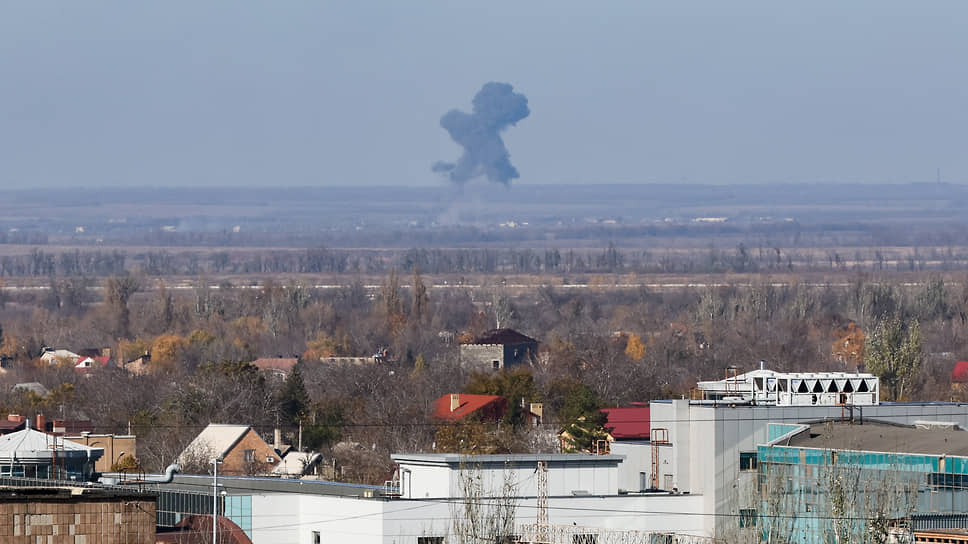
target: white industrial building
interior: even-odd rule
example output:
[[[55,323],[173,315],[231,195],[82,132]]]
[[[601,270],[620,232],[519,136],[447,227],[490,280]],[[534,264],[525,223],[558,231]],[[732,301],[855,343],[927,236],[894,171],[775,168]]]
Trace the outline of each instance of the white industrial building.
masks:
[[[341,541],[380,544],[440,544],[457,541],[455,534],[469,515],[494,520],[513,508],[512,535],[526,541],[562,544],[622,542],[706,542],[731,536],[745,515],[760,501],[751,493],[756,473],[757,448],[804,424],[828,421],[878,421],[910,425],[925,421],[968,430],[968,405],[949,403],[880,403],[876,376],[835,373],[784,374],[762,369],[714,382],[699,382],[700,398],[650,402],[651,441],[614,442],[608,455],[574,454],[465,456],[453,454],[394,454],[397,476],[384,490],[360,487],[358,496],[315,494],[263,491],[245,493],[243,510],[251,517],[247,532],[256,544],[282,542],[310,544]],[[546,512],[546,524],[540,524],[540,512]]]
[[[389,497],[345,497],[267,493],[251,497],[253,543],[288,542],[312,544],[317,540],[367,542],[375,544],[435,543],[437,538],[452,539],[460,523],[468,519],[465,506],[475,504],[479,518],[493,518],[513,512],[514,536],[523,537],[538,521],[538,461],[546,462],[548,521],[554,531],[580,535],[612,532],[623,536],[636,535],[645,539],[653,533],[677,533],[685,541],[702,535],[692,531],[701,526],[702,497],[697,496],[619,491],[618,467],[623,456],[582,454],[465,456],[453,454],[393,455],[399,467],[399,492]]]
[[[703,497],[701,534],[709,536],[723,536],[742,514],[741,510],[756,507],[748,490],[756,473],[755,459],[758,445],[765,444],[778,436],[770,436],[805,423],[852,419],[855,423],[870,420],[909,425],[924,421],[946,422],[968,430],[968,405],[949,403],[883,403],[865,406],[832,405],[826,406],[787,406],[717,403],[709,404],[686,400],[651,402],[652,429],[667,429],[668,443],[655,447],[658,451],[658,479],[661,487]]]

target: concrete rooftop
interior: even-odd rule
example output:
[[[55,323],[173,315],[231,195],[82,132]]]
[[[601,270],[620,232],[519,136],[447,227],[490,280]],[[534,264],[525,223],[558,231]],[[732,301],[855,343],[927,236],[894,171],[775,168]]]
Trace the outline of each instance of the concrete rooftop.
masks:
[[[866,451],[968,456],[968,432],[959,430],[922,429],[872,422],[861,424],[851,424],[835,422],[813,424],[808,432],[802,433],[791,439],[790,446],[838,450],[859,450]]]

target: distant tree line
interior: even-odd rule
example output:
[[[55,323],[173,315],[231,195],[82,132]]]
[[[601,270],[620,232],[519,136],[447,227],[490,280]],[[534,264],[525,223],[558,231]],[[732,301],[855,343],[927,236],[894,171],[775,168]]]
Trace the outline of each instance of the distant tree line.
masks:
[[[319,248],[259,251],[241,249],[204,251],[174,251],[164,250],[134,251],[117,249],[109,251],[74,249],[57,253],[36,248],[26,254],[0,256],[0,277],[16,278],[45,277],[103,277],[136,271],[151,276],[195,276],[201,274],[236,275],[309,274],[384,274],[393,269],[409,272],[415,269],[432,274],[639,274],[676,273],[680,274],[839,271],[948,271],[968,269],[968,248],[867,248],[852,250],[785,249],[777,246],[748,246],[742,242],[731,248],[642,250],[621,248],[612,243],[601,249],[517,248],[429,249],[385,250]]]

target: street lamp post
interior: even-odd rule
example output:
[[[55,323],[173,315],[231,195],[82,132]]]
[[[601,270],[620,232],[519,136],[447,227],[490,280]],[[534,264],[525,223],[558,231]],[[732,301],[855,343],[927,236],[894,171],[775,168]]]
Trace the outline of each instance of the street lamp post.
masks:
[[[217,544],[217,526],[218,504],[217,465],[223,461],[219,458],[212,459],[213,467],[213,505],[212,522],[213,526],[212,531],[212,544]]]

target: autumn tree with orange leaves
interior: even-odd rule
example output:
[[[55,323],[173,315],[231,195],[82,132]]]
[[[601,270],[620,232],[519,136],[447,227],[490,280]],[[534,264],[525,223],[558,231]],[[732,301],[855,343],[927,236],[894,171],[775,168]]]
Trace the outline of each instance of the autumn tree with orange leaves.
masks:
[[[854,322],[850,322],[845,326],[837,328],[833,333],[834,339],[832,346],[832,355],[835,360],[841,363],[846,367],[851,367],[855,369],[864,363],[864,359],[866,334]]]

